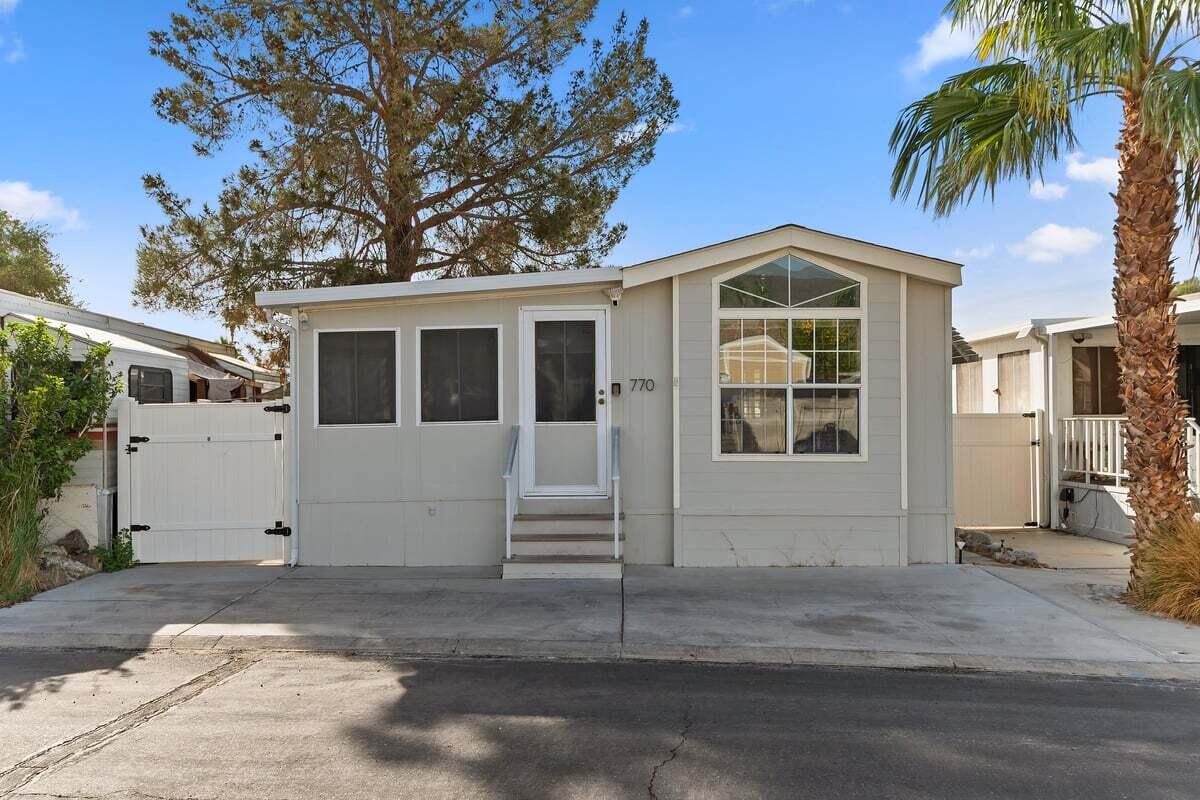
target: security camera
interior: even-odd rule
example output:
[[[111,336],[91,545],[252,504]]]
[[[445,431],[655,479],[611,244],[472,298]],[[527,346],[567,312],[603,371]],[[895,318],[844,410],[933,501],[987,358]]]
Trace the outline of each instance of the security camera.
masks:
[[[1079,331],[1072,334],[1071,339],[1077,344],[1081,344],[1085,341],[1091,338],[1091,334],[1083,331]]]
[[[614,287],[606,290],[606,294],[610,297],[612,304],[614,308],[618,307],[620,299],[623,293],[623,287]]]

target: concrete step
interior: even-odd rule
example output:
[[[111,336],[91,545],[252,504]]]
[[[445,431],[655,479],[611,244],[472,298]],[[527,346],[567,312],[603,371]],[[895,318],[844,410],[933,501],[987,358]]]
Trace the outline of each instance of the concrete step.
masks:
[[[512,539],[512,548],[515,556],[534,555],[558,555],[567,556],[584,555],[611,556],[613,549],[613,537],[610,531],[605,533],[564,533],[560,532],[538,533],[514,533]],[[621,540],[625,538],[622,533]]]
[[[608,515],[598,514],[518,514],[514,519],[513,534],[606,534],[611,538],[613,530],[613,519],[610,511]]]
[[[524,555],[502,560],[502,578],[507,579],[621,579],[623,570],[623,560],[609,556],[589,555],[568,556],[546,555]]]
[[[519,502],[519,511],[536,515],[552,514],[612,514],[613,502],[611,498],[590,498],[562,497],[560,498],[521,498]]]

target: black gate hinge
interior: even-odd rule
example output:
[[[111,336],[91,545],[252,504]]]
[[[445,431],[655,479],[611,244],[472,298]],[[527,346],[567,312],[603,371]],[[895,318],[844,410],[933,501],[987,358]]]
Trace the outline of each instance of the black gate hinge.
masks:
[[[132,444],[142,443],[146,443],[150,442],[150,437],[144,436],[130,436],[128,441]]]
[[[291,409],[290,404],[284,404],[264,406],[264,411],[270,413],[284,413],[282,414],[290,413]]]
[[[1021,416],[1025,418],[1036,418],[1036,412],[1026,412],[1021,414]]]
[[[286,537],[291,536],[291,528],[287,526],[284,526],[282,521],[276,521],[276,525],[275,527],[264,530],[265,535],[276,535]]]
[[[1041,443],[1040,439],[1035,439],[1030,441],[1030,446],[1036,447],[1040,447]]]
[[[138,524],[131,524],[128,529],[132,532],[139,532],[150,531],[151,529],[150,525]]]

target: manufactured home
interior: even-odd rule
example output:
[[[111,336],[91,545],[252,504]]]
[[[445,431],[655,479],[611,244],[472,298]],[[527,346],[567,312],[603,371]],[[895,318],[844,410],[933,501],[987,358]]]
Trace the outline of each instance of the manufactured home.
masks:
[[[954,554],[951,471],[951,290],[961,282],[960,264],[789,225],[648,262],[624,267],[259,293],[258,304],[292,319],[293,518],[289,555],[295,563],[335,565],[503,565],[506,577],[619,575],[623,563],[704,566],[895,565],[950,562]]]
[[[955,366],[955,420],[960,458],[965,452],[972,427],[987,426],[995,430],[1007,424],[1022,433],[1015,445],[1029,455],[1016,457],[1006,475],[959,474],[959,524],[1004,526],[1029,522],[1126,544],[1132,532],[1132,510],[1128,502],[1128,473],[1124,466],[1125,412],[1121,396],[1116,353],[1116,323],[1111,315],[1031,319],[998,329],[970,334],[966,338],[980,358]],[[1200,426],[1195,419],[1200,413],[1200,293],[1177,298],[1178,390],[1187,410],[1188,479],[1192,494],[1200,498]],[[1017,481],[1016,493],[1025,503],[980,503],[980,499],[1003,497]]]

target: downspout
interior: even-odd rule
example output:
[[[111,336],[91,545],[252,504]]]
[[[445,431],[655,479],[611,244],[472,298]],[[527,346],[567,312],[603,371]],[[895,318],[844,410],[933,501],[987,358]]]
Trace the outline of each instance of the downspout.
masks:
[[[1043,398],[1046,416],[1042,416],[1039,409],[1034,409],[1037,424],[1036,437],[1040,444],[1037,462],[1038,468],[1036,479],[1036,521],[1039,527],[1056,527],[1053,513],[1047,519],[1043,516],[1048,514],[1048,503],[1051,507],[1057,494],[1056,445],[1054,403],[1055,394],[1053,362],[1054,344],[1054,333],[1041,333],[1036,327],[1030,326],[1027,330],[1018,331],[1018,336],[1027,335],[1040,343],[1043,351]],[[1042,489],[1049,482],[1049,498],[1042,494]],[[1048,451],[1050,455],[1050,463],[1045,459]],[[1044,475],[1048,468],[1050,475]]]
[[[285,324],[272,319],[271,325],[281,330],[287,330],[289,338],[289,382],[291,411],[288,415],[290,428],[289,437],[291,445],[289,449],[289,498],[291,510],[290,526],[291,530],[288,565],[294,567],[299,563],[299,485],[300,455],[298,390],[299,386],[299,310],[293,307],[290,312],[290,322]]]

